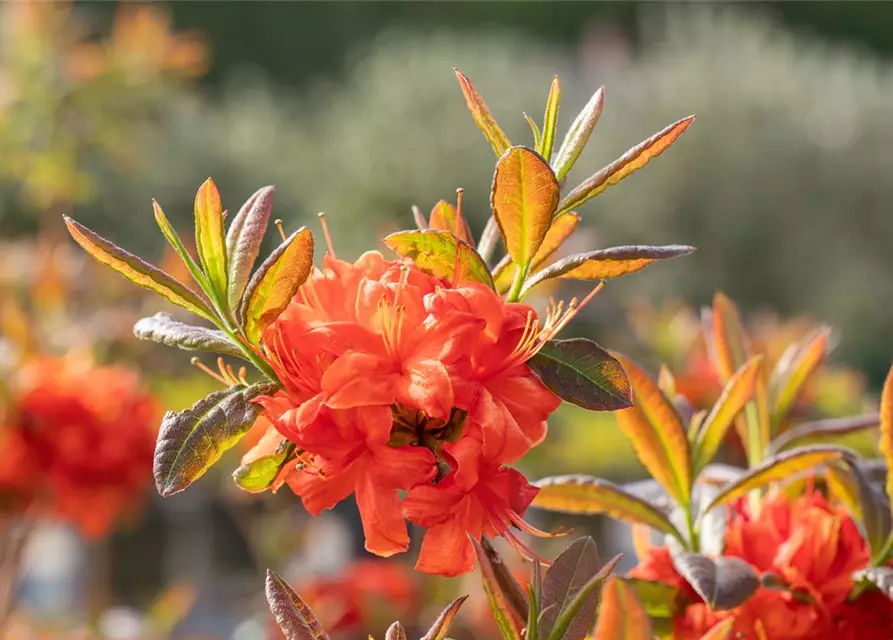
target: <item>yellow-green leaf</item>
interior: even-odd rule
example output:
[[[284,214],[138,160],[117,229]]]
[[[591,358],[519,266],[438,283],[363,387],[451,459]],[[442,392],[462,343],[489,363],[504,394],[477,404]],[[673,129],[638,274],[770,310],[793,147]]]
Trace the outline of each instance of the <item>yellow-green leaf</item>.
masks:
[[[160,229],[170,245],[180,257],[193,277],[194,281],[206,292],[210,292],[210,287],[207,279],[198,266],[192,256],[186,248],[176,231],[166,217],[160,205],[153,199],[153,210],[156,221]]]
[[[888,470],[886,482],[886,492],[893,511],[893,472],[889,471],[893,469],[893,368],[891,368],[883,387],[880,404],[880,429],[879,450],[886,464]]]
[[[480,95],[469,79],[457,69],[454,69],[459,82],[468,107],[477,125],[490,143],[497,156],[501,156],[511,144],[497,123]]]
[[[597,640],[652,640],[653,636],[651,621],[633,588],[621,579],[611,577],[603,589],[597,622],[592,639]]]
[[[460,219],[455,208],[450,204],[444,200],[440,200],[433,208],[429,217],[428,225],[429,229],[450,231],[455,235],[468,244],[473,247],[474,243],[470,230],[464,217]]]
[[[783,356],[774,371],[771,387],[773,400],[771,414],[771,424],[777,432],[809,379],[826,358],[831,330],[827,327],[822,327],[807,337],[800,343],[792,346]]]
[[[693,477],[691,464],[690,447],[685,428],[673,405],[647,373],[626,356],[617,355],[630,381],[633,390],[634,407],[617,412],[618,422],[621,430],[631,442],[638,457],[649,472],[681,506],[689,505]]]
[[[402,231],[391,234],[384,239],[385,244],[400,255],[413,260],[422,271],[451,282],[473,281],[485,284],[493,289],[493,282],[486,264],[478,253],[471,246],[459,239],[451,232],[431,229],[420,231]],[[458,275],[456,271],[457,265],[459,269]]]
[[[244,327],[245,335],[252,344],[257,344],[263,330],[279,316],[311,272],[313,260],[313,240],[311,232],[306,227],[302,227],[288,238],[265,260],[252,277],[245,291],[239,315]]]
[[[537,150],[540,154],[547,162],[551,162],[552,155],[556,132],[561,90],[559,77],[556,75],[551,85],[549,94],[547,100],[542,133],[540,144],[537,146]]]
[[[165,272],[145,262],[136,256],[124,250],[68,217],[64,216],[65,224],[75,241],[99,262],[108,266],[136,284],[160,295],[171,302],[209,320],[213,320],[214,314],[204,300],[196,293]]]
[[[541,146],[541,134],[538,126],[526,112],[522,114],[529,126],[531,130],[533,136],[534,142],[534,148],[539,149]]]
[[[516,146],[506,150],[497,163],[491,193],[491,206],[506,245],[507,251],[515,263],[527,269],[544,240],[551,223],[559,195],[559,185],[547,162],[536,152],[526,147]]]
[[[569,212],[560,215],[554,219],[542,243],[533,258],[530,269],[531,273],[536,272],[560,247],[569,236],[575,231],[580,221],[580,216],[575,212]],[[507,255],[494,269],[494,280],[498,291],[503,294],[510,289],[518,267],[511,261],[511,257]]]
[[[574,189],[562,199],[557,209],[562,212],[577,208],[582,204],[598,195],[610,186],[614,185],[644,166],[672,145],[694,120],[695,116],[689,116],[671,125],[634,147]]]
[[[550,511],[576,515],[587,515],[604,514],[613,518],[633,523],[640,523],[684,541],[683,537],[666,515],[653,505],[641,498],[625,491],[609,481],[590,476],[580,475],[568,475],[545,478],[535,483],[540,489],[531,506]]]
[[[695,475],[711,461],[719,449],[733,420],[753,396],[758,377],[762,374],[760,370],[763,356],[756,356],[743,365],[732,377],[726,385],[717,401],[700,428],[695,449]]]
[[[574,120],[561,146],[556,155],[553,165],[557,178],[561,182],[574,165],[586,144],[601,114],[604,102],[604,87],[598,89],[584,108]]]
[[[705,511],[727,503],[743,496],[752,490],[758,489],[777,481],[787,479],[797,474],[834,460],[838,460],[848,456],[855,456],[855,453],[846,448],[827,445],[814,445],[790,450],[766,460],[723,488],[715,497]]]
[[[224,214],[219,193],[212,179],[208,178],[197,192],[194,205],[195,215],[196,246],[203,269],[220,302],[225,304],[227,292],[227,255],[224,228]]]
[[[859,416],[826,419],[800,424],[783,432],[771,441],[768,453],[773,454],[791,447],[838,439],[844,436],[880,427],[880,419],[878,414],[867,414]]]
[[[492,614],[504,640],[521,640],[520,623],[513,613],[497,580],[492,566],[481,544],[469,534],[470,540],[476,552],[478,563],[478,569],[481,575],[484,591],[488,599]]]
[[[664,246],[621,246],[572,255],[558,261],[536,273],[525,283],[524,292],[528,291],[544,280],[558,277],[572,279],[595,280],[614,278],[637,272],[658,260],[665,260],[687,255],[695,251],[694,247],[683,245],[668,245]]]

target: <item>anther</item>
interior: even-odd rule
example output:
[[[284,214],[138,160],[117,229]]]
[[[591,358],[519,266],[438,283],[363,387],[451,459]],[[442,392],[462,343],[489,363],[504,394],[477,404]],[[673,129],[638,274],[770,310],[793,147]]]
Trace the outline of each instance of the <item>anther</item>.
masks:
[[[329,253],[334,260],[336,258],[336,254],[334,250],[332,241],[328,227],[326,223],[325,214],[324,212],[320,212],[318,215],[320,222],[324,235]]]
[[[281,219],[277,219],[273,222],[278,229],[282,238],[283,242],[285,242],[287,238],[283,227],[283,222]]]

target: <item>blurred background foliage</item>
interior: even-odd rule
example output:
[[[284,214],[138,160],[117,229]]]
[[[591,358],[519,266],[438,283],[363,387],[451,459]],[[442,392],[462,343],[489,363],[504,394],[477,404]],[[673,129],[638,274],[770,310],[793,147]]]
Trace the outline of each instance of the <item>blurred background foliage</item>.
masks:
[[[570,179],[579,181],[648,135],[680,117],[697,112],[697,122],[665,157],[582,208],[583,222],[568,251],[631,243],[687,243],[699,247],[695,255],[655,267],[609,287],[569,329],[640,358],[653,372],[660,361],[689,372],[693,312],[721,288],[754,320],[776,310],[782,317],[807,316],[835,326],[839,345],[832,360],[863,372],[843,374],[821,414],[833,415],[862,410],[865,392],[877,389],[893,353],[893,217],[893,126],[893,4],[827,2],[711,4],[573,2],[339,3],[180,2],[147,6],[89,2],[0,5],[0,289],[47,329],[45,348],[59,350],[89,343],[103,358],[137,362],[167,408],[183,409],[214,384],[189,367],[189,356],[130,339],[131,320],[158,307],[59,239],[63,212],[141,255],[166,261],[150,207],[155,197],[176,227],[190,228],[194,190],[210,174],[220,187],[225,207],[234,212],[260,185],[276,184],[274,212],[290,231],[305,223],[316,230],[316,212],[326,211],[339,255],[357,255],[385,233],[411,224],[410,206],[429,207],[465,187],[465,210],[477,234],[489,214],[488,195],[495,159],[467,112],[451,70],[458,66],[473,80],[513,142],[530,142],[522,110],[538,118],[552,74],[560,73],[564,92],[559,137],[595,89],[606,84],[606,104],[593,139]],[[309,523],[290,494],[263,501],[235,493],[224,464],[184,495],[152,503],[142,524],[116,536],[110,602],[148,602],[163,586],[186,575],[203,577],[197,608],[220,623],[186,628],[212,634],[231,628],[259,594],[256,568],[289,560],[293,578],[336,570],[357,544],[339,537],[326,517]],[[557,414],[549,440],[524,463],[529,476],[582,471],[624,480],[639,476],[632,453],[610,417],[569,409]],[[34,298],[34,268],[58,262],[65,304]],[[356,518],[348,506],[339,517]]]

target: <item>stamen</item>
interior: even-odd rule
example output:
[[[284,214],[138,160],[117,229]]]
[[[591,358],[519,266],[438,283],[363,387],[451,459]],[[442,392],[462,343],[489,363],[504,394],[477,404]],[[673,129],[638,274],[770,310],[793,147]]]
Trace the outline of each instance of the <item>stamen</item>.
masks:
[[[283,224],[281,219],[277,219],[273,222],[278,229],[282,239],[284,243],[287,239],[286,234],[284,231]]]
[[[216,372],[209,368],[200,361],[197,357],[193,357],[190,361],[191,364],[208,375],[212,378],[221,383],[225,385],[230,386],[226,380],[220,376],[220,374]]]
[[[320,222],[324,235],[329,253],[333,259],[336,259],[336,254],[334,250],[332,241],[326,221],[324,212],[320,212],[318,215]]]
[[[460,187],[457,190],[457,196],[456,215],[455,228],[453,231],[455,236],[460,237],[460,229],[463,221],[462,216],[462,205],[463,201],[464,189]]]

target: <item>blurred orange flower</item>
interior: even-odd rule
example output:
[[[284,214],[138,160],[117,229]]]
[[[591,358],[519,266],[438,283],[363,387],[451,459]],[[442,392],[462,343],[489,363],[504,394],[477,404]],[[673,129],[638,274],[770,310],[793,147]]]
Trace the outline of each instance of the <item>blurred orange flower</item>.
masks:
[[[674,639],[683,640],[699,638],[719,620],[733,616],[735,637],[745,640],[799,640],[805,638],[858,638],[862,640],[889,640],[893,621],[893,601],[874,592],[866,592],[853,601],[848,600],[854,585],[853,574],[869,565],[869,551],[853,519],[847,512],[832,505],[817,491],[791,500],[783,495],[769,496],[762,502],[758,513],[752,513],[744,501],[734,506],[729,519],[724,555],[742,558],[760,575],[773,574],[785,585],[784,589],[759,588],[754,596],[742,605],[730,611],[710,611],[675,569],[668,547],[652,548],[631,573],[631,577],[678,586],[694,602],[674,619]]]
[[[40,356],[33,358],[16,371],[9,392],[0,429],[0,495],[7,496],[6,505],[18,509],[32,505],[38,514],[48,514],[73,523],[87,537],[99,537],[106,533],[118,516],[130,507],[151,482],[151,469],[159,407],[154,397],[141,388],[138,376],[134,372],[119,366],[97,367],[83,357],[71,355],[63,358]]]

